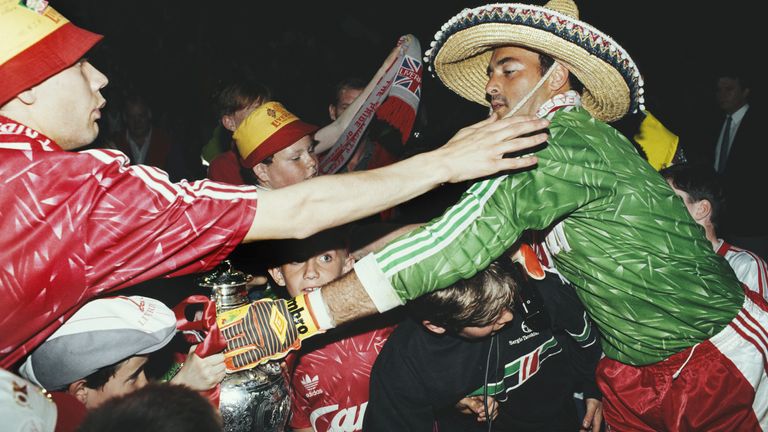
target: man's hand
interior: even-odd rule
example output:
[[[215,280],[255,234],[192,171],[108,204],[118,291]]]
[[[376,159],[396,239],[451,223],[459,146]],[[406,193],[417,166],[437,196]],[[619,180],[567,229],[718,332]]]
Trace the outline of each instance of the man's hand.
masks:
[[[202,358],[196,355],[195,352],[197,345],[193,345],[190,349],[187,357],[183,365],[177,374],[169,381],[173,384],[184,385],[195,391],[205,391],[211,389],[222,381],[225,375],[224,353],[218,353]]]
[[[504,154],[513,153],[534,147],[545,142],[549,136],[543,131],[549,124],[549,120],[527,116],[514,116],[506,119],[498,120],[496,114],[492,114],[488,119],[462,129],[446,144],[433,153],[440,156],[440,161],[448,170],[447,180],[454,183],[494,174],[500,171],[520,169],[534,165],[537,161],[534,155],[517,158],[504,158]],[[527,137],[527,135],[538,131],[540,132]]]
[[[444,146],[434,151],[418,154],[408,159],[374,170],[316,177],[284,188],[259,192],[258,208],[244,242],[267,239],[304,238],[322,230],[357,220],[395,206],[446,182],[457,182],[492,175],[500,171],[520,169],[534,165],[538,160],[533,156],[521,158],[503,158],[506,154],[527,151],[546,141],[547,133],[523,136],[546,128],[550,124],[547,120],[528,117],[512,117],[497,121],[494,114],[489,119],[461,130]]]
[[[463,414],[472,415],[476,415],[478,423],[487,421],[485,404],[483,402],[483,396],[470,396],[462,399],[456,404],[456,408]],[[494,398],[489,396],[487,399],[487,410],[491,420],[495,419],[498,414],[498,403]]]
[[[277,300],[263,299],[239,308],[223,312],[217,316],[217,324],[228,346],[224,354],[224,362],[228,372],[249,369],[266,362],[284,357],[289,351],[300,348],[302,340],[320,332],[303,295],[289,300],[281,299]]]
[[[585,416],[579,430],[583,432],[589,431],[594,432],[600,432],[603,418],[603,413],[602,402],[597,399],[589,398],[585,400],[586,410]]]

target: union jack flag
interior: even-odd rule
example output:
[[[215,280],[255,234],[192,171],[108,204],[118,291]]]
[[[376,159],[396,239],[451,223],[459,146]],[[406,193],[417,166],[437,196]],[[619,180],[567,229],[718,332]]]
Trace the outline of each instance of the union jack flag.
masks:
[[[418,60],[412,57],[405,55],[393,84],[403,87],[420,98],[422,75],[422,63]]]

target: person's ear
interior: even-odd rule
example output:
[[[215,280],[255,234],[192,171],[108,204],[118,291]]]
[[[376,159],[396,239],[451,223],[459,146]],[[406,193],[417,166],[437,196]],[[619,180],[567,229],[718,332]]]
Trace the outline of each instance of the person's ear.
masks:
[[[550,76],[548,85],[550,90],[554,92],[559,92],[562,88],[568,84],[569,80],[568,80],[570,72],[566,67],[556,61],[553,66],[554,70]]]
[[[254,173],[260,182],[265,185],[270,185],[270,178],[269,173],[267,169],[267,165],[263,163],[258,163],[260,164],[255,165],[252,169]]]
[[[342,270],[343,274],[345,274],[350,271],[351,271],[355,263],[355,260],[352,254],[347,252],[346,256]]]
[[[86,380],[82,379],[70,384],[67,388],[66,392],[72,395],[80,401],[83,405],[87,405],[88,393],[88,389],[85,384]]]
[[[712,213],[712,205],[710,201],[705,199],[702,199],[694,204],[694,208],[693,217],[696,221],[709,221]]]
[[[268,269],[268,271],[270,275],[277,284],[284,287],[286,286],[286,282],[283,274],[280,268],[279,267],[276,267]]]
[[[337,118],[337,114],[336,107],[334,104],[329,104],[328,109],[329,116],[334,122]]]
[[[234,117],[231,115],[225,115],[221,117],[221,124],[228,130],[234,133],[237,127]]]
[[[16,98],[20,100],[23,104],[27,105],[31,105],[36,102],[36,94],[35,96],[34,88],[30,89],[28,89],[18,94],[17,94]]]
[[[429,331],[434,333],[437,334],[443,334],[447,331],[446,330],[445,328],[434,324],[427,320],[423,320],[422,323]]]

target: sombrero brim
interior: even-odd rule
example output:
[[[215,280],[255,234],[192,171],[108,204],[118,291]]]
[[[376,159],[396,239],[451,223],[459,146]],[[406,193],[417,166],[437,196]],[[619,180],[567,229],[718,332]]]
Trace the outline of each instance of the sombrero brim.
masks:
[[[608,37],[586,24],[562,14],[557,14],[544,8],[520,4],[500,5],[503,13],[489,11],[485,9],[466,11],[452,19],[439,33],[432,54],[435,73],[447,87],[466,99],[488,106],[485,89],[488,79],[486,70],[494,48],[501,46],[517,46],[547,54],[568,68],[585,86],[581,103],[594,117],[604,121],[616,121],[630,111],[635,111],[642,102],[642,81],[636,67],[624,50]]]

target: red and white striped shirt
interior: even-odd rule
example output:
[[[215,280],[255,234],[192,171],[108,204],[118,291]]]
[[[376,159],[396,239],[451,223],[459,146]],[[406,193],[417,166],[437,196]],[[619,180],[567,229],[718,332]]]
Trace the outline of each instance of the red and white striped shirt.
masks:
[[[0,367],[8,368],[41,343],[84,303],[105,292],[121,289],[152,278],[174,276],[207,270],[226,257],[245,236],[255,216],[257,193],[255,188],[224,185],[208,181],[170,183],[164,171],[148,166],[131,166],[126,155],[114,150],[65,151],[43,134],[0,115],[0,282],[0,302],[3,311],[0,319]]]
[[[750,290],[756,292],[762,297],[768,300],[768,264],[761,258],[752,252],[733,246],[720,238],[720,244],[716,250],[717,254],[725,258],[733,269],[738,279]]]

